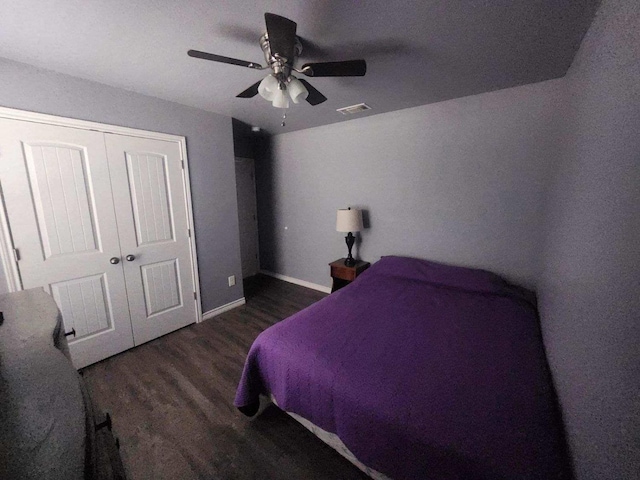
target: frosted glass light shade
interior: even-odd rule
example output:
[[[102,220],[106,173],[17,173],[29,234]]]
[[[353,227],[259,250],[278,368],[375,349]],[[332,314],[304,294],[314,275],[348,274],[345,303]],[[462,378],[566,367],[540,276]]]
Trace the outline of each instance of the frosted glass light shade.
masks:
[[[337,217],[336,230],[339,232],[357,232],[363,230],[362,211],[357,209],[339,209],[337,212]]]
[[[271,74],[263,79],[260,83],[258,87],[258,92],[260,96],[269,101],[273,101],[276,95],[279,90],[278,82],[276,78]]]
[[[301,100],[305,100],[308,96],[308,92],[304,85],[295,77],[291,75],[287,90],[290,96],[294,103],[298,104]]]
[[[282,90],[278,89],[272,101],[272,105],[277,108],[282,108],[284,109],[289,108],[289,98],[286,90]]]

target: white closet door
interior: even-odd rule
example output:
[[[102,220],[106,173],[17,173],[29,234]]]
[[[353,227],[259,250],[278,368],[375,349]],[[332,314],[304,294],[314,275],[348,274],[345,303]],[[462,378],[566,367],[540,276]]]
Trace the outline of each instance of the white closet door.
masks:
[[[187,221],[186,194],[183,180],[182,157],[179,143],[111,134],[105,134],[117,217],[134,338],[136,346],[194,322],[197,318]]]
[[[62,313],[65,331],[76,330],[76,337],[68,337],[71,354],[75,367],[80,368],[132,347],[133,342],[119,239],[103,133],[0,118],[0,180],[14,244],[21,256],[18,264],[23,288],[42,287],[54,297]]]

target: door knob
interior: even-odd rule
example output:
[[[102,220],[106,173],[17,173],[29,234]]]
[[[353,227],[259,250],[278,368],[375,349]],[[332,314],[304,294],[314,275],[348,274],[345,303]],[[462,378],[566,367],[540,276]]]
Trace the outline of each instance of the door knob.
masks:
[[[135,255],[130,254],[125,257],[127,261],[131,262],[131,261],[135,260]]]
[[[110,259],[110,263],[114,265],[119,263],[120,261],[121,260],[117,257],[113,257]]]

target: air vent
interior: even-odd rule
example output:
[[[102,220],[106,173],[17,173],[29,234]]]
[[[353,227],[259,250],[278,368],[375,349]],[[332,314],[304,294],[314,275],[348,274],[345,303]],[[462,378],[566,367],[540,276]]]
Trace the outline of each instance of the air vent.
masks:
[[[370,107],[364,103],[354,105],[345,107],[337,109],[337,111],[344,115],[349,115],[354,114],[371,109],[371,107]]]

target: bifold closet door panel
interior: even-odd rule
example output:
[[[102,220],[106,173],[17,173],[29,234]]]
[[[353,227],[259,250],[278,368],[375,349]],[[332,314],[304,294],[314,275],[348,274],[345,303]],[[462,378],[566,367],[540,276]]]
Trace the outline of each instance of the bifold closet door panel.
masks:
[[[194,322],[197,318],[188,229],[188,222],[180,143],[175,142],[111,134],[105,134],[120,240],[135,344],[138,345]]]
[[[11,119],[0,119],[0,182],[14,245],[19,254],[18,266],[23,288],[42,287],[54,297],[62,313],[65,331],[75,330],[77,336],[68,338],[74,365],[79,368],[133,347],[133,340],[119,237],[103,133]]]

